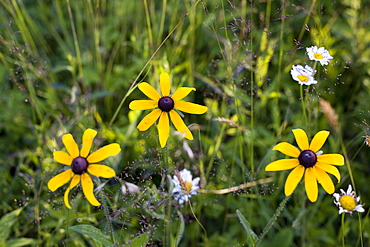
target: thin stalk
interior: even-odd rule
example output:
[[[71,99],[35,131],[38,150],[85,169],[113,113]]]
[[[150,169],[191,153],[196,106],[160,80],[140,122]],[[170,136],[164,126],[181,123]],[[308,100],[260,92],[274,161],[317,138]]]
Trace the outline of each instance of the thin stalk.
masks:
[[[344,221],[345,217],[345,213],[342,213],[341,225],[342,231],[342,246],[345,247],[345,241],[344,237],[345,231],[345,227],[344,223],[345,225],[345,219]]]
[[[262,233],[259,237],[254,245],[254,246],[258,246],[258,245],[263,239],[271,228],[285,207],[286,203],[288,202],[291,197],[291,195],[286,197],[285,197],[283,201],[280,204],[275,213],[269,221],[264,229]]]
[[[102,203],[104,215],[106,219],[107,224],[110,235],[110,237],[113,243],[115,243],[115,240],[113,232],[113,228],[109,213],[108,206],[106,199],[105,194],[103,191],[103,189],[101,189],[100,192],[100,196],[102,199]],[[101,182],[99,178],[98,180],[98,186],[102,185],[101,184]]]

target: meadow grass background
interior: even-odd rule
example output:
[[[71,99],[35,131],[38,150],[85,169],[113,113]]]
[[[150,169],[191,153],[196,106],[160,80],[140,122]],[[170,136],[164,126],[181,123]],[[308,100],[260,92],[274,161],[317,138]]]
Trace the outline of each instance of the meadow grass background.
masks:
[[[357,0],[317,1],[224,1],[220,0],[192,1],[163,0],[159,1],[40,0],[36,1],[1,0],[0,11],[0,195],[0,216],[12,214],[2,226],[1,246],[102,246],[98,241],[68,228],[83,224],[94,226],[109,237],[111,231],[118,247],[145,232],[150,236],[148,246],[247,246],[247,234],[237,215],[237,209],[247,219],[256,235],[260,235],[285,196],[283,189],[288,172],[265,172],[264,167],[272,161],[285,156],[271,149],[277,142],[286,141],[296,145],[291,130],[295,128],[304,128],[311,139],[316,132],[325,129],[332,132],[322,150],[326,153],[342,153],[347,164],[339,169],[343,178],[338,185],[333,177],[337,193],[352,183],[365,206],[366,213],[341,216],[329,195],[319,185],[319,197],[316,203],[309,202],[301,182],[278,218],[259,246],[370,246],[369,204],[370,186],[369,148],[364,143],[364,136],[370,135],[369,95],[370,91],[370,2]],[[64,186],[53,193],[48,190],[46,182],[64,168],[53,159],[53,150],[64,150],[61,135],[71,133],[79,144],[85,128],[95,128],[99,133],[92,150],[115,141],[123,148],[121,154],[104,161],[116,170],[117,177],[108,181],[103,179],[105,199],[96,194],[105,207],[94,208],[85,199],[79,186],[71,192],[72,211],[63,205]],[[185,100],[208,106],[208,113],[201,115],[185,114],[184,119],[194,134],[194,141],[187,141],[196,156],[191,159],[183,149],[183,139],[172,134],[166,148],[160,149],[156,128],[141,133],[136,127],[146,112],[130,111],[128,105],[133,99],[147,99],[136,87],[142,80],[158,88],[161,71],[171,73],[172,91],[181,86],[192,86],[198,89]],[[299,85],[290,76],[291,66],[297,64],[313,64],[305,53],[305,48],[313,45],[326,47],[334,58],[326,67],[317,65],[316,85],[304,88],[302,99]],[[168,175],[184,168],[191,170],[194,176],[201,177],[201,187],[204,191],[191,198],[193,212],[188,204],[179,205],[171,199]],[[260,184],[229,193],[217,194],[213,190],[225,189],[259,180]],[[127,182],[140,186],[140,192],[122,193]],[[214,118],[225,118],[238,124],[233,126]],[[306,102],[307,121],[303,115],[302,100]],[[328,102],[331,106],[322,107],[319,102]]]

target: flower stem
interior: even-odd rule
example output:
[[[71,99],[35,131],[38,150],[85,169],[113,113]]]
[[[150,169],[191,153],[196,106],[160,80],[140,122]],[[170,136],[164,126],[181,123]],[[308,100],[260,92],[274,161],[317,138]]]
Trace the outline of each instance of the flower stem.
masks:
[[[300,88],[300,97],[302,105],[303,116],[303,120],[306,125],[307,123],[306,107],[305,104],[305,98],[303,94],[303,85],[301,85]]]
[[[341,222],[342,228],[341,226],[342,230],[342,246],[345,247],[345,242],[344,238],[345,232],[345,223],[344,219],[345,217],[345,213],[342,213],[342,217]]]
[[[108,205],[106,199],[105,192],[104,194],[103,189],[101,189],[99,193],[102,201],[102,205],[104,213],[104,215],[106,219],[108,228],[110,235],[110,237],[113,243],[115,243],[115,238],[114,238],[112,222],[111,222],[109,214]],[[99,178],[98,179],[98,184],[99,188],[101,186],[101,182]]]
[[[291,197],[291,194],[290,196],[286,196],[282,202],[280,204],[275,213],[269,221],[264,229],[262,233],[257,240],[254,246],[258,246],[259,242],[260,243],[271,228],[278,217],[281,213],[285,207],[286,203],[288,202]]]

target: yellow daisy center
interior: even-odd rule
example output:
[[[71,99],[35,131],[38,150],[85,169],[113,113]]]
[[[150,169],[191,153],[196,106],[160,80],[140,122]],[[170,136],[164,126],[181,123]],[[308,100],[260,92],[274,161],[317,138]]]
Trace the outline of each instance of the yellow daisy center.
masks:
[[[314,55],[313,56],[317,59],[323,59],[323,58],[322,54],[318,53],[314,53]]]
[[[356,200],[352,196],[346,195],[344,195],[340,197],[339,201],[341,205],[341,207],[349,211],[350,211],[354,210],[357,204],[356,205]]]
[[[301,75],[299,75],[297,76],[300,81],[304,82],[308,82],[308,80],[309,80],[307,76]]]
[[[83,157],[76,157],[72,162],[71,168],[74,174],[76,174],[80,175],[86,172],[89,165],[88,161]]]
[[[183,193],[188,194],[190,194],[192,186],[192,183],[190,182],[185,182],[184,186],[183,187]]]

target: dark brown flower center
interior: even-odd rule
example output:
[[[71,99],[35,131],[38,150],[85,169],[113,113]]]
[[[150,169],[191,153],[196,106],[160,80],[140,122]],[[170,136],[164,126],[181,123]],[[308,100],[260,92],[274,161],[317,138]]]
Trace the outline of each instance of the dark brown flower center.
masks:
[[[158,106],[160,110],[161,109],[163,111],[167,112],[171,111],[174,107],[174,102],[172,98],[167,96],[164,96],[166,97],[162,97],[158,102]]]
[[[74,159],[72,163],[72,170],[74,174],[76,174],[80,175],[86,172],[89,165],[88,161],[84,158],[82,157],[78,157]]]
[[[309,150],[305,150],[301,152],[298,158],[299,161],[301,165],[302,165],[306,168],[312,167],[316,164],[317,160],[317,156],[313,151]]]

